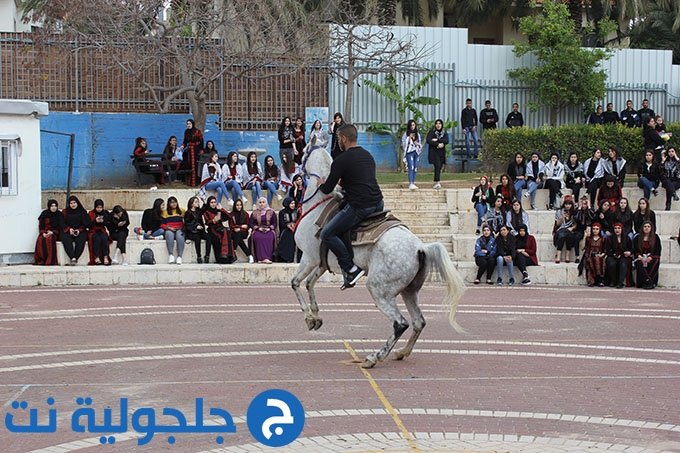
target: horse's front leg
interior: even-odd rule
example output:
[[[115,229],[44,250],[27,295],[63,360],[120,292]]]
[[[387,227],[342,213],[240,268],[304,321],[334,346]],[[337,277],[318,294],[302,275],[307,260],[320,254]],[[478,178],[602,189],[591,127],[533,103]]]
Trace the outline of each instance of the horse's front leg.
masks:
[[[319,266],[308,278],[306,282],[306,287],[308,292],[309,298],[309,308],[311,317],[315,320],[313,329],[317,330],[321,327],[323,323],[322,319],[318,315],[318,311],[319,311],[314,288],[315,284],[325,271],[325,269]]]

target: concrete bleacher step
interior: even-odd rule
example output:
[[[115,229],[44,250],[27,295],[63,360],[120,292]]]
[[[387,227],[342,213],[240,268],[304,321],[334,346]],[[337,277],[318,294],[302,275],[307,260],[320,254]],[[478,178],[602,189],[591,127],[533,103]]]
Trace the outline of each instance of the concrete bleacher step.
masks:
[[[453,239],[453,252],[454,256],[457,261],[474,261],[474,248],[477,236],[473,234],[467,234],[463,235],[456,235]],[[555,257],[556,249],[553,244],[552,235],[536,235],[535,237],[537,244],[537,256],[539,263],[544,262],[553,262]],[[680,248],[676,240],[672,240],[667,237],[660,237],[662,246],[661,259],[663,263],[676,263],[680,262]],[[572,264],[575,256],[572,249],[571,254]],[[566,255],[563,249],[563,260]]]

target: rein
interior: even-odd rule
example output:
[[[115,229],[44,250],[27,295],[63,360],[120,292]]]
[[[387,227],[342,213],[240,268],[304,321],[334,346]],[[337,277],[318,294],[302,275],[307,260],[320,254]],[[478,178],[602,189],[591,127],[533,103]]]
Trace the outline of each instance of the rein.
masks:
[[[296,222],[293,228],[293,232],[296,230],[298,225],[302,219],[317,207],[332,198],[332,197],[333,196],[329,195],[328,196],[319,201],[310,207],[306,212],[302,213]]]

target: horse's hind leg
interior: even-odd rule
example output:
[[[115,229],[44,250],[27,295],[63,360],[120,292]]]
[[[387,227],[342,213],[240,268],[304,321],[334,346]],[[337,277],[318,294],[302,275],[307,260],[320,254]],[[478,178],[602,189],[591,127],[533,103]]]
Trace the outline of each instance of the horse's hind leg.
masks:
[[[317,267],[307,279],[306,282],[306,286],[309,297],[309,317],[314,322],[313,326],[310,326],[310,321],[307,321],[309,329],[318,330],[323,324],[322,318],[318,314],[318,307],[314,288],[317,281],[325,271],[325,269],[321,267]]]
[[[426,323],[418,302],[418,291],[406,289],[401,294],[405,304],[413,322],[413,331],[405,347],[394,351],[395,360],[402,360],[410,355],[415,344]]]
[[[305,316],[305,321],[309,330],[314,329],[317,324],[318,315],[316,313],[312,314],[310,310],[311,301],[308,305],[300,288],[300,283],[312,273],[312,271],[318,271],[318,267],[317,263],[305,262],[304,257],[295,275],[291,281],[291,286],[296,295],[302,311]],[[315,299],[313,304],[316,308],[316,312],[318,313],[318,308]]]
[[[370,354],[366,357],[361,366],[364,368],[372,368],[377,362],[385,359],[388,355],[403,333],[409,326],[408,322],[399,311],[397,305],[396,296],[379,298],[372,294],[378,308],[392,321],[393,329],[393,333],[388,339],[382,348],[376,352]]]

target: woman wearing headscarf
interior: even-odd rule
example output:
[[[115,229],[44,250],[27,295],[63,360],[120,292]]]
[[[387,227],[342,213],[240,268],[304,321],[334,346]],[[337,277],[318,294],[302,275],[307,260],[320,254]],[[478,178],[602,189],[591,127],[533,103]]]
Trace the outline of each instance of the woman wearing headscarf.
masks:
[[[607,252],[605,283],[612,287],[623,288],[624,286],[630,286],[630,272],[632,257],[632,241],[624,231],[624,226],[620,221],[613,224],[613,235],[607,239],[606,246],[606,254]]]
[[[100,199],[96,199],[94,203],[94,209],[88,213],[90,221],[88,235],[88,245],[90,257],[89,265],[111,265],[109,245],[112,241],[108,233],[106,226],[109,221],[109,213],[104,208],[104,202]]]
[[[250,225],[252,232],[249,242],[250,247],[255,259],[258,263],[271,264],[273,259],[273,255],[276,245],[277,216],[274,210],[268,206],[266,198],[262,197],[257,200],[257,208],[250,214]]]
[[[160,198],[156,198],[151,208],[144,210],[141,221],[141,227],[136,227],[134,230],[139,237],[139,239],[164,239],[164,229],[160,227],[163,221],[162,216],[165,206],[165,201]]]
[[[279,241],[276,253],[279,261],[290,263],[294,262],[296,247],[294,236],[294,229],[299,217],[299,212],[295,200],[290,197],[286,197],[283,202],[283,208],[279,211],[278,218],[278,224],[280,228]]]
[[[207,200],[203,212],[206,228],[207,226],[210,239],[215,256],[216,262],[223,264],[232,264],[236,258],[230,230],[223,222],[229,222],[230,217],[228,212],[222,208],[218,208],[215,196],[210,196]]]
[[[63,243],[64,249],[70,260],[70,265],[76,265],[78,260],[82,254],[87,240],[87,232],[90,222],[90,218],[87,212],[77,197],[72,195],[68,199],[68,206],[63,210],[64,220],[64,227],[61,234],[61,242]]]
[[[449,141],[448,133],[443,128],[443,121],[440,119],[436,119],[434,128],[429,131],[426,137],[426,141],[428,145],[428,162],[434,166],[434,184],[433,189],[441,189],[440,178],[441,170],[446,161],[446,150],[445,148]]]
[[[57,242],[64,227],[64,218],[62,213],[58,208],[58,204],[56,200],[52,199],[47,202],[47,208],[40,215],[38,219],[39,223],[39,234],[36,243],[34,255],[34,264],[39,265],[58,265],[56,241]]]
[[[187,185],[192,186],[197,186],[198,182],[197,164],[198,158],[198,154],[203,154],[204,146],[203,135],[201,131],[196,128],[194,119],[187,119],[187,128],[184,133],[184,139],[180,149],[184,150],[182,162],[186,164],[186,169],[190,170],[187,176]]]

